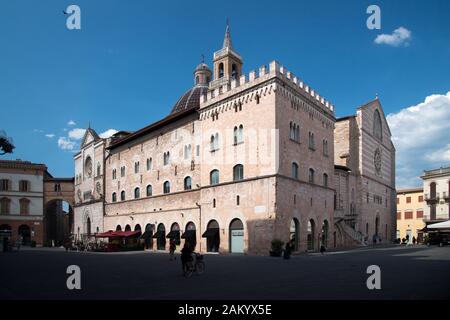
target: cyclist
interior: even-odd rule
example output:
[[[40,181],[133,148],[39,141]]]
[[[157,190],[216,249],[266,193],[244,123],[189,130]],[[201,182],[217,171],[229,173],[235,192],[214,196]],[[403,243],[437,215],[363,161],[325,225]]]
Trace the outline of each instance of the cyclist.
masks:
[[[184,274],[185,268],[185,267],[187,264],[189,262],[193,260],[192,255],[193,251],[191,247],[188,242],[185,242],[183,249],[181,251],[181,255],[182,269]]]

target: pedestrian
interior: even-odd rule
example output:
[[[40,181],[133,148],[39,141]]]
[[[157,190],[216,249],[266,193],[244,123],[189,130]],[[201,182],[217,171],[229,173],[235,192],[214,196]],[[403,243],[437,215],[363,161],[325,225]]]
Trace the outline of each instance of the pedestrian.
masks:
[[[286,259],[290,259],[290,258],[292,251],[293,248],[291,243],[289,242],[287,242],[285,246],[285,248],[283,258]]]
[[[174,254],[176,247],[175,240],[172,238],[170,241],[169,247],[170,259],[171,260],[176,260],[175,256],[174,258]]]
[[[325,250],[326,252],[326,247],[322,244],[321,243],[320,249],[320,253],[323,254],[324,254]]]
[[[373,242],[374,247],[375,246],[377,242],[377,236],[375,233],[372,238]]]
[[[412,239],[413,245],[415,245],[417,241],[414,235]]]

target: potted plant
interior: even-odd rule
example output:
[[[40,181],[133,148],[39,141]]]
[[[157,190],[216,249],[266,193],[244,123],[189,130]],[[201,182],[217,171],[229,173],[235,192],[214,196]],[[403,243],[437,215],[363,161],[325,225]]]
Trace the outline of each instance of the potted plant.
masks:
[[[271,247],[270,256],[277,257],[281,257],[283,250],[283,246],[284,242],[278,239],[274,239],[271,243]]]

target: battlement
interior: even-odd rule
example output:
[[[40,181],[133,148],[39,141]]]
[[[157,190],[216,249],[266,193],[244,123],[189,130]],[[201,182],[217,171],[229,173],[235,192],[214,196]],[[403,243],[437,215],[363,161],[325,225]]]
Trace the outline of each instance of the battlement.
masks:
[[[289,84],[297,91],[301,94],[313,100],[316,104],[327,112],[334,114],[334,105],[320,95],[316,91],[306,84],[299,78],[276,61],[272,61],[269,65],[268,70],[265,65],[260,67],[258,71],[253,70],[247,75],[243,75],[238,79],[231,80],[231,82],[225,81],[224,85],[217,87],[213,90],[208,91],[208,93],[203,95],[200,100],[200,108],[203,108],[240,92],[244,90],[260,84],[273,78],[277,78]]]

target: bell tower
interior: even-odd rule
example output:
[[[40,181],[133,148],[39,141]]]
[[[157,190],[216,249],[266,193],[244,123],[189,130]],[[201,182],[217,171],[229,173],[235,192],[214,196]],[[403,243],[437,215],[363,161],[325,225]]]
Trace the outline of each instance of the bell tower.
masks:
[[[230,27],[227,19],[227,25],[222,49],[219,50],[214,53],[214,80],[210,84],[210,88],[212,88],[228,84],[234,79],[239,79],[242,73],[242,65],[243,63],[242,58],[234,49],[232,45],[231,37],[230,32]]]

